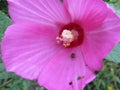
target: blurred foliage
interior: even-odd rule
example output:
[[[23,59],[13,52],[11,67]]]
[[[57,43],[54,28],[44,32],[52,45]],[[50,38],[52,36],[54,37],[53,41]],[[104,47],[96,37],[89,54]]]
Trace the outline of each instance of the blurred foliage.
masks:
[[[0,11],[2,11],[7,14],[7,8],[8,4],[7,4],[6,0],[0,0]]]
[[[11,24],[11,21],[8,16],[4,15],[6,14],[0,11],[0,42],[3,36],[4,32],[4,30],[5,30],[7,26]]]
[[[87,86],[86,86],[85,90],[120,90],[120,63],[115,63],[105,60],[104,62],[105,64],[102,70],[103,71],[101,71],[97,74],[97,78]]]
[[[86,86],[85,90],[120,90],[120,63],[114,63],[110,61],[104,60],[105,64],[102,70],[103,71],[101,71],[97,74],[97,78],[92,82]],[[6,71],[3,64],[1,60],[0,61],[0,90],[44,90],[44,88],[43,87],[39,87],[37,83],[37,81],[31,81],[25,80],[19,77],[13,73],[10,73],[6,72]],[[0,0],[0,41],[3,35],[3,33],[7,26],[10,25],[11,22],[7,15],[8,15],[7,12],[8,14],[7,9],[7,5],[8,7],[6,0]],[[113,7],[119,15],[120,13],[120,0],[103,0],[105,1],[111,5],[111,7]],[[116,59],[120,59],[120,58],[118,58]]]
[[[110,53],[105,59],[107,59],[107,60],[120,63],[120,43],[115,47],[114,47],[112,51]]]

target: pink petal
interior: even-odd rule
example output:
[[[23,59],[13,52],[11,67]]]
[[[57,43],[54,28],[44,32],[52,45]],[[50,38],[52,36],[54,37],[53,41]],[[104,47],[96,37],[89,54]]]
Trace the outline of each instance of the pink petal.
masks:
[[[41,86],[45,86],[48,90],[83,90],[83,89],[85,86],[87,84],[95,78],[95,76],[93,72],[89,69],[86,66],[84,62],[84,59],[82,53],[78,52],[80,51],[80,47],[72,49],[62,49],[58,52],[57,53],[54,57],[50,59],[50,61],[42,71],[40,74],[39,79],[39,83]],[[71,58],[71,54],[73,53],[75,54],[75,58]],[[80,77],[82,78],[79,80],[77,80],[79,76]],[[72,83],[71,85],[69,84]]]
[[[7,71],[15,72],[18,75],[27,79],[28,79],[32,80],[37,78],[40,72],[49,60],[49,59],[53,57],[54,53],[55,55],[58,50],[59,50],[56,44],[56,37],[59,31],[51,27],[46,26],[42,26],[35,24],[27,23],[25,24],[14,24],[8,28],[2,41],[1,50],[2,48],[2,58],[5,65],[7,69]]]
[[[88,29],[92,29],[100,25],[101,25],[102,21],[103,22],[107,15],[108,11],[107,5],[101,0],[64,0],[64,3],[70,14],[73,22],[79,22],[81,26],[85,29],[90,30]]]
[[[8,0],[9,8],[9,12],[11,17],[13,21],[13,22],[17,23],[15,22],[26,22],[31,21],[29,22],[34,22],[50,25],[65,24],[69,22],[70,18],[68,13],[67,12],[67,11],[62,4],[63,3],[59,0]]]
[[[89,67],[95,70],[100,70],[102,67],[102,59],[106,57],[110,52],[115,45],[120,41],[120,18],[114,13],[113,12],[110,8],[109,10],[109,14],[108,16],[101,26],[101,27],[95,29],[91,31],[86,33],[86,40],[87,44],[85,45],[84,46],[84,50],[87,50],[85,51],[84,52],[86,58],[86,62]]]

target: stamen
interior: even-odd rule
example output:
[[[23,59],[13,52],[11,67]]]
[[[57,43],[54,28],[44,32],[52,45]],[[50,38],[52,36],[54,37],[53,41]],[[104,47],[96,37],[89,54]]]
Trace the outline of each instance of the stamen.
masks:
[[[57,43],[62,43],[64,45],[62,46],[69,47],[72,42],[76,39],[77,39],[78,35],[79,34],[75,31],[73,30],[69,31],[71,30],[65,30],[67,29],[63,30],[63,31],[60,36],[55,39],[57,39]]]

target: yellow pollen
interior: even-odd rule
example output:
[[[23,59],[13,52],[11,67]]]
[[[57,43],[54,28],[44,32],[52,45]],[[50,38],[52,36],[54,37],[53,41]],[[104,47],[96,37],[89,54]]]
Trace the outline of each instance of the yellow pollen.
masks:
[[[61,36],[56,38],[58,43],[62,42],[64,44],[62,45],[66,47],[70,46],[70,44],[74,41],[75,37],[74,33],[75,34],[73,31],[67,30],[63,30],[62,34],[61,35]]]
[[[74,39],[74,36],[72,32],[68,30],[65,30],[63,31],[61,36],[64,38],[72,40]]]

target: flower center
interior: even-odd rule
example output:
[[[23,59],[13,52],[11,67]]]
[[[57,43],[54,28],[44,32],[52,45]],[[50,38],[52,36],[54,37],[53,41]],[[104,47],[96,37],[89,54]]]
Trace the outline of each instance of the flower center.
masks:
[[[56,39],[57,39],[57,43],[60,44],[61,42],[63,46],[66,47],[72,47],[80,45],[83,41],[84,35],[83,30],[79,25],[74,23],[70,23],[70,24],[64,26],[61,31],[59,35]]]

